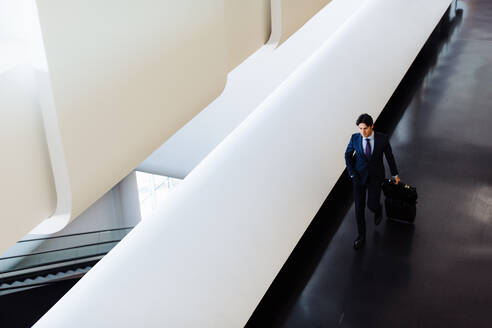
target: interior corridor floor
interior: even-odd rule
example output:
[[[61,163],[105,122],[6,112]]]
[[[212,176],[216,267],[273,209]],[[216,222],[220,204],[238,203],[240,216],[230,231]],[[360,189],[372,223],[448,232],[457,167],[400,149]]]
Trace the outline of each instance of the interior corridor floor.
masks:
[[[416,187],[419,195],[415,225],[408,225],[385,220],[375,228],[371,211],[366,213],[367,241],[363,250],[355,251],[352,244],[356,236],[355,216],[350,183],[345,175],[341,178],[336,192],[320,212],[248,323],[248,327],[492,327],[492,0],[461,0],[454,3],[432,35],[376,123],[376,129],[389,134],[402,181]]]

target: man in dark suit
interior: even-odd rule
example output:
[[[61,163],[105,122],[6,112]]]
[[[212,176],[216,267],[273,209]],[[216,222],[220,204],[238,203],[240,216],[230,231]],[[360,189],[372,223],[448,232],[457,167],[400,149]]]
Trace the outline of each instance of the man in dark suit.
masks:
[[[345,153],[345,159],[348,173],[353,180],[356,218],[358,230],[358,236],[354,243],[354,249],[360,249],[365,244],[365,219],[366,193],[368,207],[374,214],[375,225],[380,224],[382,217],[382,207],[380,203],[381,184],[385,176],[385,170],[383,160],[383,154],[385,155],[391,174],[398,184],[400,180],[397,168],[388,137],[384,134],[373,131],[374,127],[373,120],[371,116],[367,114],[361,114],[356,122],[360,132],[352,135]]]

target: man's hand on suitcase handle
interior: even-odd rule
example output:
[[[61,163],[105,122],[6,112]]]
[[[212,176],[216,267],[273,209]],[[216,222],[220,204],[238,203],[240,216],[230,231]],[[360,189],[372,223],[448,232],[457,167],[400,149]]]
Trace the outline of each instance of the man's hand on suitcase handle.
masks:
[[[397,175],[393,177],[395,181],[395,184],[399,184],[400,180],[399,176]]]

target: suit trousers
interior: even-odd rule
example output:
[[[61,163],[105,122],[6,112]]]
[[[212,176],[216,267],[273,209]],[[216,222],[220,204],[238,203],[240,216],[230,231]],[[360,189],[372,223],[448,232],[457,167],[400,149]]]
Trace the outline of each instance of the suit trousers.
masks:
[[[366,230],[365,219],[366,195],[367,195],[367,206],[372,212],[377,213],[383,209],[380,203],[381,187],[381,181],[369,178],[365,184],[361,184],[355,181],[353,182],[354,188],[354,195],[356,218],[359,236],[361,237],[365,237]]]

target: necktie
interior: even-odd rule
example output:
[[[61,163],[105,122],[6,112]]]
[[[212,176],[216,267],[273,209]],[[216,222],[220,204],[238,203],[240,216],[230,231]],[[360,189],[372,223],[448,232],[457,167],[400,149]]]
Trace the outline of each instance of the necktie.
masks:
[[[365,155],[367,158],[368,159],[372,158],[371,157],[371,150],[370,139],[368,138],[364,139],[366,140]]]

